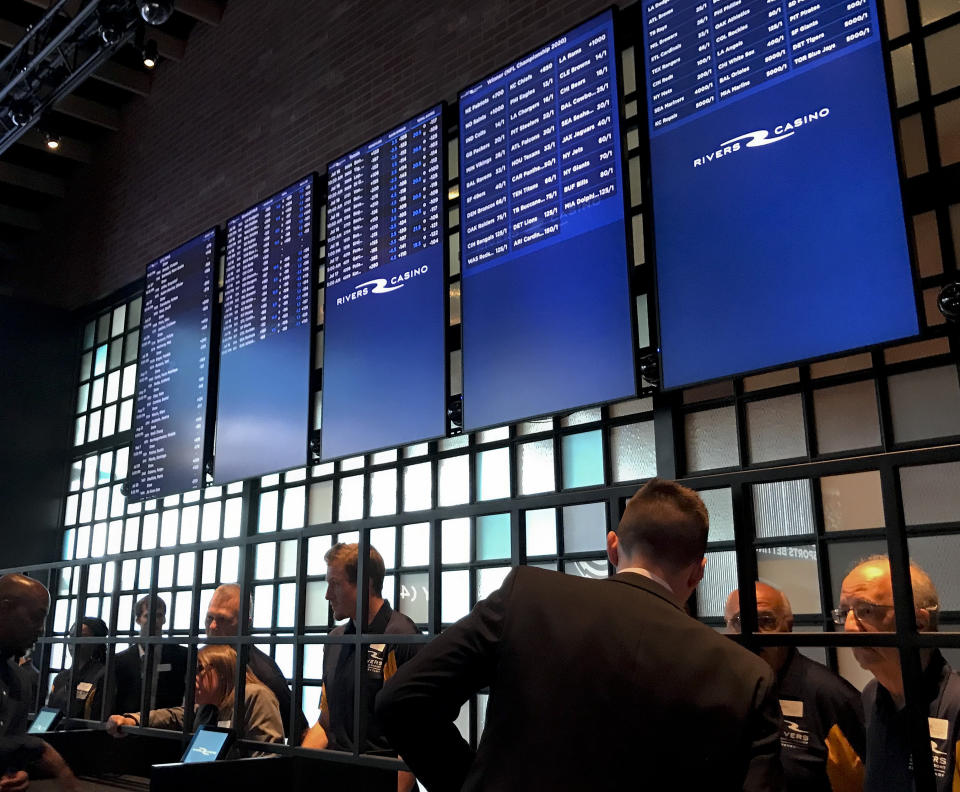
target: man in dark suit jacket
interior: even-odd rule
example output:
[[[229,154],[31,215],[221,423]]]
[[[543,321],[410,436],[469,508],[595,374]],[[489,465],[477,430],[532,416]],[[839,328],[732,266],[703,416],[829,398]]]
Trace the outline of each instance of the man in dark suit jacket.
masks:
[[[154,678],[156,682],[151,685],[148,709],[163,708],[182,705],[184,696],[187,659],[187,648],[177,645],[162,645],[154,662]],[[116,698],[109,712],[141,712],[141,703],[143,670],[146,663],[146,644],[137,643],[115,657]],[[166,620],[166,604],[162,598],[157,598],[154,621],[151,626],[150,617],[151,600],[149,595],[137,601],[134,610],[134,617],[142,636],[159,635]]]
[[[779,714],[770,667],[756,656],[684,613],[683,605],[703,577],[708,520],[705,507],[695,492],[668,481],[652,480],[631,498],[617,532],[608,533],[608,557],[619,573],[602,582],[526,567],[513,570],[500,588],[398,670],[379,695],[377,713],[395,748],[430,792],[490,790],[781,790]],[[484,731],[475,755],[453,723],[467,697],[486,686],[491,690]]]

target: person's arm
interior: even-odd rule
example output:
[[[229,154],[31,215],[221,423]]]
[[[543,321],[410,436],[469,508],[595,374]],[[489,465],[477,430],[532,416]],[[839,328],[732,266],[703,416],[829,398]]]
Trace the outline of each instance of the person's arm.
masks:
[[[784,789],[783,771],[780,761],[780,737],[782,716],[778,699],[774,690],[774,679],[772,671],[767,670],[757,684],[748,724],[748,736],[749,740],[747,770],[743,788],[745,792],[778,792]]]
[[[304,735],[301,745],[304,747],[316,750],[321,750],[327,748],[329,743],[328,733],[329,727],[329,704],[327,698],[325,682],[322,687],[320,711],[320,715],[316,724],[308,729]]]
[[[284,731],[279,709],[275,696],[263,686],[252,685],[246,689],[245,723],[242,739],[254,740],[262,742],[283,742],[284,736]]]
[[[49,744],[44,743],[44,751],[34,765],[43,776],[54,778],[62,790],[66,792],[73,792],[80,789],[76,778],[59,753]]]
[[[184,706],[153,710],[148,713],[148,727],[175,730],[182,730],[184,722]],[[107,732],[114,736],[121,736],[118,731],[118,727],[129,726],[140,726],[140,713],[125,713],[121,715],[111,715],[107,721]]]
[[[519,573],[514,569],[499,590],[478,604],[470,614],[446,630],[399,668],[377,697],[376,714],[391,743],[415,774],[431,792],[461,789],[475,754],[460,734],[454,722],[468,697],[489,683],[495,672],[497,646],[502,634],[505,615],[505,606]]]

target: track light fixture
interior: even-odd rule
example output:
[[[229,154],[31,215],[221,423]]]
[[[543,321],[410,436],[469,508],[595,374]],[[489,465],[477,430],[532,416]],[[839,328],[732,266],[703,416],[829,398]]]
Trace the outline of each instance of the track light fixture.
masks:
[[[960,282],[956,281],[952,281],[944,285],[941,289],[938,295],[937,304],[938,309],[947,321],[953,323],[960,322]]]
[[[33,118],[37,108],[35,103],[30,97],[13,100],[8,107],[8,115],[11,122],[17,127],[23,127],[28,125]]]
[[[169,19],[173,12],[174,8],[174,4],[173,0],[138,0],[138,5],[141,16],[146,23],[155,26],[162,25]]]
[[[142,50],[142,59],[144,67],[150,70],[156,68],[159,59],[157,42],[153,39],[147,41]]]

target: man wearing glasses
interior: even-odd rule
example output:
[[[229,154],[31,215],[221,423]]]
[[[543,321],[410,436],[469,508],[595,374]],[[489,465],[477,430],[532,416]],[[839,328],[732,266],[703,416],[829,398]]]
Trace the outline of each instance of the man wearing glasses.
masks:
[[[907,720],[899,654],[897,647],[855,647],[853,653],[860,665],[875,677],[864,689],[863,700],[866,717],[867,765],[864,792],[886,790],[909,790],[913,788],[909,725]],[[922,692],[928,708],[931,749],[938,792],[947,792],[960,787],[956,758],[960,736],[960,680],[937,649],[921,650]],[[895,619],[889,560],[884,556],[874,556],[858,564],[843,581],[839,606],[833,613],[835,622],[849,632],[895,632]],[[936,631],[939,597],[929,577],[918,565],[910,563],[910,574],[918,631]]]
[[[795,647],[765,646],[757,652],[771,667],[776,675],[776,689],[783,715],[780,738],[782,761],[787,790],[792,792],[859,792],[863,787],[864,726],[860,694],[853,686],[822,665],[800,654]],[[794,620],[791,606],[783,592],[764,583],[756,582],[757,626],[760,633],[792,633]],[[737,634],[741,633],[741,623],[739,591],[735,590],[729,595],[725,609],[727,632]]]

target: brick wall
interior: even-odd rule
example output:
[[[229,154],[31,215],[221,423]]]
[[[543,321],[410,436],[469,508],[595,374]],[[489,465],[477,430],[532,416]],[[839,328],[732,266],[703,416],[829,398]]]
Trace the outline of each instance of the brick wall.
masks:
[[[229,0],[220,27],[197,26],[189,41],[186,58],[180,63],[164,62],[156,75],[151,95],[126,105],[121,131],[104,141],[91,165],[76,174],[65,201],[45,218],[46,233],[31,273],[33,287],[49,301],[76,308],[143,276],[146,262],[209,227],[219,223],[312,170],[323,172],[328,161],[440,100],[455,102],[458,90],[609,5],[609,0],[467,0],[455,3],[436,0]]]

